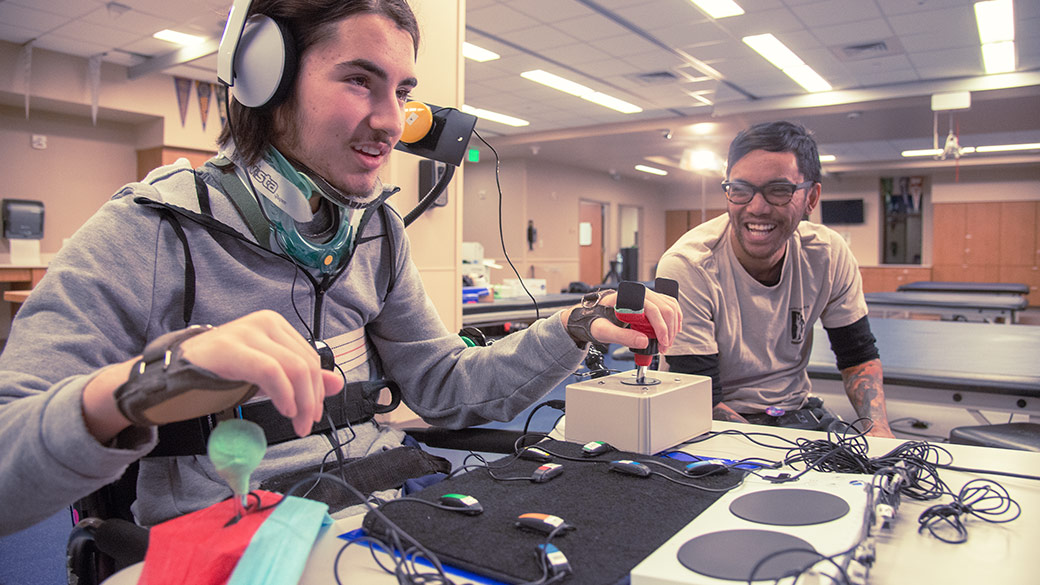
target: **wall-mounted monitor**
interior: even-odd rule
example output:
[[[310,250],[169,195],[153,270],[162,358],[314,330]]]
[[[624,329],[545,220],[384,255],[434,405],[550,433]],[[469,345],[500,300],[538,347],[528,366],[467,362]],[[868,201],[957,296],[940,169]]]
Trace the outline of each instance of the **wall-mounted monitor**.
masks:
[[[42,201],[15,199],[3,199],[0,205],[2,212],[3,237],[10,239],[42,239],[44,230],[44,205]]]
[[[821,217],[822,223],[830,225],[835,224],[864,224],[864,205],[862,199],[847,199],[845,200],[821,200]]]

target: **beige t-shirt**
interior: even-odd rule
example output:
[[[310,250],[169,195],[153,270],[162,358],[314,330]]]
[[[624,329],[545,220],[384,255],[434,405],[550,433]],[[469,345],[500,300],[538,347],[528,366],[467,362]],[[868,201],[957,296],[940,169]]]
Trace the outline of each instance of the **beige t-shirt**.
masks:
[[[848,326],[868,314],[857,263],[843,238],[830,228],[803,220],[788,242],[780,280],[775,286],[765,286],[750,276],[738,261],[732,249],[729,216],[725,214],[688,231],[661,257],[656,276],[674,279],[679,283],[679,300],[683,313],[682,330],[666,355],[718,355],[724,402],[739,413],[764,412],[770,405],[789,410],[802,407],[811,387],[806,369],[811,352],[813,326],[818,318],[827,329]]]

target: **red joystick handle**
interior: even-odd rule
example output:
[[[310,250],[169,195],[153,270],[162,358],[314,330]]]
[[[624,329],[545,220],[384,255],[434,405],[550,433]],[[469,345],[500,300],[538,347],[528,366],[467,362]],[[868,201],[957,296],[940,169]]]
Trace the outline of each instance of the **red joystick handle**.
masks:
[[[648,366],[651,364],[653,357],[657,352],[657,342],[655,332],[643,312],[636,313],[615,311],[615,315],[617,319],[630,325],[631,329],[635,330],[646,335],[650,339],[646,348],[638,349],[632,348],[636,365],[641,366]]]
[[[640,283],[628,281],[619,283],[615,311],[615,315],[618,320],[628,324],[633,329],[646,335],[649,339],[647,347],[642,349],[632,348],[636,366],[649,366],[658,351],[658,345],[656,334],[645,315],[644,306],[646,287]],[[678,298],[678,284],[673,280],[661,278],[656,278],[654,286],[655,292]]]

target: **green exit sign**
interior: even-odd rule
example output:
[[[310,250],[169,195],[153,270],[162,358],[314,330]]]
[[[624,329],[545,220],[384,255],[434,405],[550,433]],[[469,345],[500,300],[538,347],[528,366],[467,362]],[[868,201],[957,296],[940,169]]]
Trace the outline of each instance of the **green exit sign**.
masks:
[[[473,148],[469,149],[468,150],[467,162],[479,162],[480,156],[480,150]]]

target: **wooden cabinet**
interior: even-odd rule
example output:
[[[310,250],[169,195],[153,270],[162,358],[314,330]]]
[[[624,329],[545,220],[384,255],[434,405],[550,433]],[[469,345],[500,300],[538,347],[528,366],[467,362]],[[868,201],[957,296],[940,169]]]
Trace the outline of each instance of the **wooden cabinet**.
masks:
[[[895,292],[900,285],[913,282],[933,280],[932,269],[926,267],[906,266],[874,266],[870,267],[860,267],[861,276],[863,281],[863,292]]]
[[[944,265],[989,266],[999,264],[1001,257],[1001,225],[1002,203],[955,203],[953,204],[936,204],[933,209],[933,265]],[[982,281],[976,278],[972,281]]]
[[[933,262],[932,279],[937,281],[1008,282],[1022,283],[1030,285],[1029,304],[1040,307],[1040,201],[1010,201],[1002,202],[937,204],[933,206]]]
[[[703,222],[714,218],[727,212],[725,209],[706,209],[704,215],[706,216],[702,219],[700,209],[696,210],[667,210],[665,213],[665,234],[666,238],[665,247],[667,249],[684,234],[689,230]]]
[[[163,165],[171,164],[180,158],[187,158],[193,167],[199,167],[216,154],[215,152],[169,147],[156,147],[156,148],[137,150],[137,158],[139,179],[143,179],[151,170]]]

